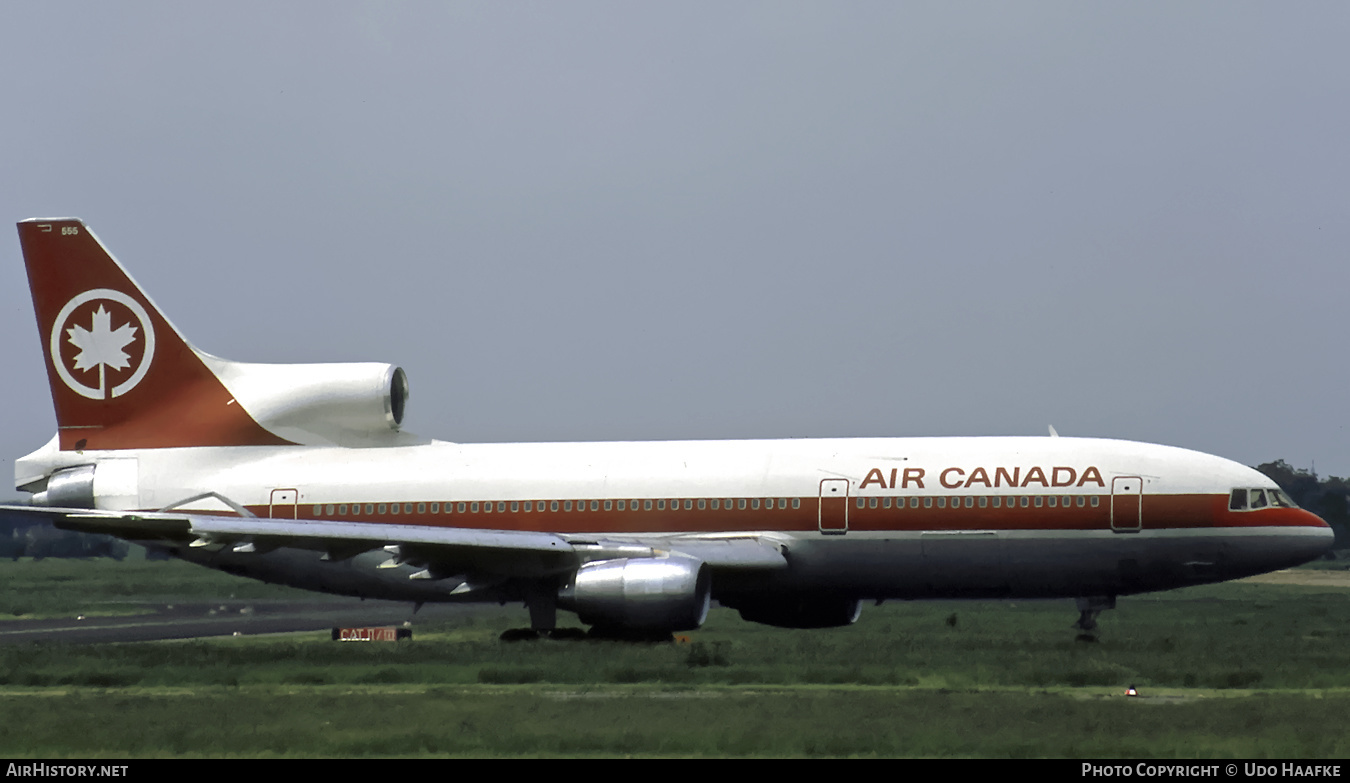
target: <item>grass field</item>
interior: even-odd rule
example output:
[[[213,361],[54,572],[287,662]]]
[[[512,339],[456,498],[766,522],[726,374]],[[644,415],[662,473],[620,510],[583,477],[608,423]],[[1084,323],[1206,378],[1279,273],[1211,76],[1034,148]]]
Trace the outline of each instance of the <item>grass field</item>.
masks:
[[[855,627],[815,631],[787,631],[744,623],[734,612],[719,610],[685,644],[647,645],[606,642],[498,642],[499,632],[526,622],[521,609],[418,626],[414,641],[395,644],[338,644],[319,634],[112,645],[35,645],[0,648],[0,754],[11,756],[121,756],[660,755],[1224,757],[1336,758],[1350,755],[1341,722],[1350,705],[1350,632],[1345,621],[1350,588],[1334,579],[1314,585],[1247,581],[1124,599],[1104,615],[1099,643],[1074,642],[1072,602],[931,602],[868,607]],[[195,598],[311,597],[175,563],[22,561],[0,564],[4,616],[107,611],[139,596]],[[1127,685],[1139,687],[1142,697],[1124,697]]]

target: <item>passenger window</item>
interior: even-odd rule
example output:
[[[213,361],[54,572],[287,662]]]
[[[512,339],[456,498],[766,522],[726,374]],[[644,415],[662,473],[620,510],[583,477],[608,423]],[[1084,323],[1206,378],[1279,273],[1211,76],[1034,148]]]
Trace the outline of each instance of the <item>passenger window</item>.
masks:
[[[697,503],[697,506],[700,511],[706,510],[706,499],[700,498]]]
[[[651,511],[653,506],[652,500],[648,499],[643,501],[643,510],[647,511]]]
[[[988,503],[988,497],[980,496],[978,503],[979,508],[986,508]]]
[[[964,506],[967,508],[974,508],[974,497],[967,496],[964,501]]]
[[[760,507],[760,500],[757,498],[752,498],[751,501],[751,508],[754,510],[758,510]]]
[[[338,515],[346,515],[348,511],[348,508],[346,504],[342,504],[338,506]]]
[[[613,510],[613,505],[612,500],[604,500],[604,510],[609,511]],[[594,501],[592,504],[594,510]]]
[[[792,509],[800,509],[800,498],[792,498]]]
[[[1030,500],[1028,496],[1021,496],[1019,504],[1021,508],[1028,508],[1030,504]]]
[[[923,497],[923,508],[932,508],[932,501],[933,501],[932,497]]]
[[[869,507],[874,509],[878,507],[878,498],[873,497],[869,499]]]
[[[747,506],[747,501],[743,498],[739,498],[737,504],[738,510],[745,510]]]
[[[938,508],[946,508],[946,500],[947,500],[945,496],[937,498]]]
[[[459,502],[457,505],[457,512],[463,514],[461,513],[465,513],[466,508],[466,504],[463,502]],[[474,509],[476,512],[476,503]]]

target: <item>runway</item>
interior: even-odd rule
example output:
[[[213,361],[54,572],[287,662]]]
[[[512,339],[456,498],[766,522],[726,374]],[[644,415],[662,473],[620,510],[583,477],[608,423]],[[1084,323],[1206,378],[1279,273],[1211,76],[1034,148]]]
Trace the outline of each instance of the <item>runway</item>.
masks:
[[[35,642],[57,642],[79,644],[129,642],[327,630],[336,627],[384,626],[401,625],[410,620],[414,630],[419,622],[469,614],[502,611],[498,606],[425,605],[414,615],[412,604],[352,599],[304,602],[288,601],[227,601],[137,605],[145,610],[132,615],[79,617],[0,621],[0,644],[11,645]]]

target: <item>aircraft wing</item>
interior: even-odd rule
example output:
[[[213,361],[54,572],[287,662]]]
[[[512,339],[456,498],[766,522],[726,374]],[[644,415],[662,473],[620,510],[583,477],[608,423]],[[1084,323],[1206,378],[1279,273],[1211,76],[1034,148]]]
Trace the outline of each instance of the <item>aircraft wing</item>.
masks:
[[[753,534],[694,536],[645,536],[601,537],[541,532],[321,520],[286,520],[176,512],[118,512],[26,506],[0,506],[0,511],[51,520],[57,528],[109,535],[142,542],[187,543],[192,546],[232,547],[241,552],[294,548],[318,551],[336,561],[382,547],[391,551],[402,561],[429,565],[443,572],[483,571],[509,575],[555,573],[573,569],[588,561],[622,558],[660,557],[671,551],[697,558],[715,569],[774,570],[788,565],[778,545]]]

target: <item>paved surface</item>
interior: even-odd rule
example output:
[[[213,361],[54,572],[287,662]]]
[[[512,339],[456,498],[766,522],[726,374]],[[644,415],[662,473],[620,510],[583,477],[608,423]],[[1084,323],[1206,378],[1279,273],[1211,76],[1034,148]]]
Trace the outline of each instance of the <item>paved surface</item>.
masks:
[[[414,632],[419,621],[467,614],[503,611],[497,606],[426,605],[414,615],[411,604],[353,600],[346,601],[285,602],[271,601],[229,601],[213,603],[179,603],[171,605],[146,605],[147,613],[128,616],[16,620],[0,621],[0,644],[10,645],[28,642],[105,643],[273,633],[328,630],[334,627],[401,625],[411,619]],[[519,610],[522,625],[528,624],[528,614]]]
[[[1322,587],[1329,587],[1350,588],[1350,571],[1341,571],[1306,569],[1290,569],[1247,578],[1240,581],[1273,584],[1292,584]]]

